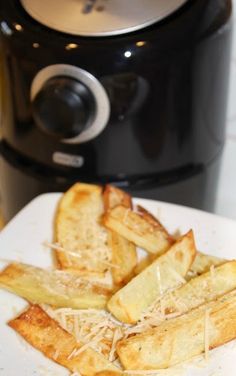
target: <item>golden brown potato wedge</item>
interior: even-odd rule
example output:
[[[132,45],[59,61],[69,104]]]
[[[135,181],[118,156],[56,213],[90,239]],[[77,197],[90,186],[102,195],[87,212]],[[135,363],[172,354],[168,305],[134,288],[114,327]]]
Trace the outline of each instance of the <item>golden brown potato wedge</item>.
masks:
[[[217,266],[221,265],[227,261],[227,260],[205,254],[198,251],[197,250],[196,256],[192,265],[186,277],[187,280],[190,280],[192,278],[202,274],[208,271],[209,271],[211,266]],[[148,266],[153,262],[156,257],[155,255],[149,254],[147,256],[137,263],[137,265],[134,270],[135,275],[139,274],[141,272]]]
[[[137,262],[136,246],[132,243],[118,234],[110,230],[108,237],[108,245],[112,251],[112,274],[115,285],[122,285],[129,281],[133,276],[135,267]]]
[[[105,212],[118,205],[121,205],[127,208],[133,209],[132,208],[132,199],[130,195],[124,191],[114,186],[107,184],[109,185],[106,185],[103,193],[104,205]]]
[[[208,271],[209,271],[211,266],[218,266],[224,264],[227,260],[212,256],[197,251],[196,256],[192,265],[186,277],[187,280],[190,280],[192,278],[202,274]],[[137,265],[134,270],[135,275],[139,274],[141,272],[148,266],[153,262],[156,257],[155,255],[149,254],[148,255],[137,263]]]
[[[147,220],[152,224],[162,229],[170,239],[172,238],[171,236],[165,228],[158,220],[157,218],[156,218],[144,208],[142,206],[138,205],[137,208],[138,212],[143,215],[143,217]],[[157,256],[155,254],[151,254],[149,253],[142,259],[138,262],[134,270],[134,274],[137,275],[140,273],[148,266],[154,261]]]
[[[78,275],[60,270],[53,270],[51,271],[20,263],[14,263],[7,266],[0,274],[0,287],[8,290],[24,298],[33,303],[43,303],[52,305],[58,307],[85,308],[104,308],[108,299],[111,294],[111,290],[105,286],[94,283],[85,279],[78,277]]]
[[[170,293],[168,293],[161,299],[161,303],[156,304],[155,310],[164,312],[166,316],[175,314],[180,315],[217,298],[235,289],[236,289],[236,261],[230,261],[213,269],[192,279],[187,283]]]
[[[78,183],[74,185],[63,195],[58,207],[55,222],[55,241],[58,246],[56,253],[56,257],[59,265],[62,269],[71,268],[79,271],[98,272],[105,272],[109,267],[112,258],[111,251],[108,247],[107,242],[107,231],[100,223],[101,216],[104,212],[104,208],[102,194],[102,187],[89,184]]]
[[[183,279],[190,267],[194,259],[196,251],[193,234],[191,231],[182,237],[172,246],[168,252],[158,258],[148,267],[144,271],[134,278],[125,286],[113,295],[108,304],[108,308],[113,315],[121,321],[128,323],[136,323],[147,308],[155,302],[155,300],[168,290],[174,288],[183,283]]]
[[[171,240],[173,242],[172,236],[170,235],[166,229],[156,217],[154,216],[144,208],[140,205],[137,205],[137,212],[142,215],[143,218],[152,225],[154,226],[152,227],[158,228],[164,232],[162,233],[165,233],[167,238]]]
[[[29,343],[35,348],[42,352],[45,356],[51,359],[57,363],[67,368],[72,372],[78,372],[85,376],[91,376],[95,375],[99,372],[110,370],[116,372],[120,371],[104,357],[88,346],[83,352],[76,354],[83,345],[74,339],[74,337],[63,329],[52,319],[37,305],[34,305],[15,319],[10,321],[9,325]]]
[[[112,274],[115,285],[121,285],[125,283],[131,279],[133,275],[133,271],[136,265],[137,261],[136,247],[134,244],[112,230],[107,230],[109,231],[108,240],[108,245],[112,252],[112,265],[115,265],[112,269]],[[117,188],[110,185],[106,185],[103,196],[104,198],[105,213],[106,213],[115,206],[121,204],[127,208],[132,209],[132,202],[131,198],[128,194],[121,190]]]
[[[201,306],[182,316],[167,321],[155,328],[121,341],[117,345],[117,351],[120,359],[125,369],[137,369],[141,370],[146,369],[160,369],[170,367],[183,361],[188,360],[195,356],[208,351],[208,342],[210,350],[236,338],[236,291],[225,295],[212,302]]]
[[[119,205],[114,208],[104,215],[103,220],[104,225],[138,246],[153,254],[159,255],[167,251],[173,243],[173,239],[164,231],[162,226],[157,222],[156,222],[148,216],[143,213],[142,214],[131,210],[120,205]]]
[[[227,260],[216,257],[205,254],[198,251],[196,255],[195,259],[192,265],[188,274],[188,279],[189,279],[194,276],[199,275],[208,271],[212,265],[215,266],[221,265],[226,262],[226,261]]]

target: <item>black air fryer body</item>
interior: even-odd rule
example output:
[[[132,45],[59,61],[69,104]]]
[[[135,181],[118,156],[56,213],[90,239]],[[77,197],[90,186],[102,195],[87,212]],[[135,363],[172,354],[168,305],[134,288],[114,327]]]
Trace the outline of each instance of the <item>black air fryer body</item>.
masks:
[[[189,0],[172,14],[160,21],[139,30],[120,35],[88,37],[74,35],[52,29],[36,21],[28,15],[18,0],[9,0],[0,6],[2,85],[2,129],[1,192],[5,215],[8,220],[25,204],[37,194],[52,191],[63,191],[76,181],[113,183],[126,189],[136,196],[165,200],[211,210],[214,203],[217,179],[224,139],[231,35],[231,0]],[[87,134],[96,117],[98,106],[102,120],[96,124],[99,129],[83,140],[80,135]],[[78,76],[72,72],[81,72]]]

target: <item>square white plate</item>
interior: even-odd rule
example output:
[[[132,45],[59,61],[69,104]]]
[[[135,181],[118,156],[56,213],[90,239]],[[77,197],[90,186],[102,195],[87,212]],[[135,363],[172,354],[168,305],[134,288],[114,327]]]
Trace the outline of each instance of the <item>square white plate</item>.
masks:
[[[49,267],[53,265],[50,250],[46,249],[43,243],[52,240],[54,215],[60,195],[59,193],[52,193],[39,196],[24,208],[6,227],[0,234],[0,259],[19,261],[42,267]],[[171,204],[155,201],[139,199],[133,201],[143,206],[157,216],[171,233],[178,231],[185,234],[190,228],[194,230],[197,248],[212,255],[229,259],[236,258],[236,222],[197,210]],[[46,375],[61,376],[69,374],[67,370],[44,357],[41,353],[35,350],[17,335],[6,323],[13,318],[27,305],[24,300],[0,289],[0,376],[33,376]],[[195,360],[182,367],[177,367],[174,376],[182,375],[187,376],[230,376],[236,374],[236,341],[210,352],[210,360],[207,362]],[[6,266],[4,262],[0,260],[0,267]]]

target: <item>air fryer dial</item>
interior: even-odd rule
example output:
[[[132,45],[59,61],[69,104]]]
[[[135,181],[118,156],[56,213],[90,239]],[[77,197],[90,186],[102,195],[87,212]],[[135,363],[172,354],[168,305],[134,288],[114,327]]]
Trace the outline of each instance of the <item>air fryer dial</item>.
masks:
[[[46,67],[37,74],[33,81],[31,88],[31,96],[33,116],[37,125],[41,130],[65,143],[82,143],[94,138],[100,134],[108,122],[110,111],[110,104],[105,90],[98,80],[88,72],[71,65],[58,64]]]
[[[57,138],[69,138],[78,136],[80,134],[92,124],[96,109],[94,98],[89,89],[82,83],[74,79],[66,77],[54,77],[49,80],[43,85],[42,89],[38,92],[33,101],[33,114],[36,124],[45,132]]]

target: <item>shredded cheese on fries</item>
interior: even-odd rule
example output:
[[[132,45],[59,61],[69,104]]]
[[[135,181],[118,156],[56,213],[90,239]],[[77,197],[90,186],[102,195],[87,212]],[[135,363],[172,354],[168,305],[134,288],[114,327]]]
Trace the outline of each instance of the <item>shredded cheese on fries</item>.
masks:
[[[160,265],[154,266],[150,274],[152,278],[148,284],[156,290],[146,294],[149,299],[141,316],[130,316],[130,322],[134,322],[136,318],[141,318],[133,325],[124,323],[117,320],[108,311],[101,309],[88,309],[54,308],[45,304],[41,305],[42,309],[68,333],[64,333],[71,339],[72,344],[66,354],[67,360],[72,360],[73,368],[71,376],[82,376],[74,367],[74,358],[83,353],[89,348],[104,356],[109,365],[115,365],[125,375],[139,375],[151,376],[170,375],[177,376],[176,370],[153,369],[149,370],[142,369],[124,370],[123,364],[126,368],[133,367],[148,367],[146,353],[150,351],[152,343],[155,352],[152,358],[157,357],[156,343],[150,342],[144,355],[138,352],[139,362],[126,364],[121,354],[122,341],[118,347],[119,357],[116,349],[119,341],[143,333],[160,325],[167,320],[173,319],[190,310],[189,297],[194,304],[200,299],[195,290],[209,290],[206,300],[213,291],[214,281],[218,275],[214,265],[210,265],[210,272],[198,289],[192,288],[189,293],[188,286],[184,287],[185,294],[177,288],[187,283],[185,278],[175,270],[175,266],[186,278],[196,276],[196,272],[189,270],[187,276],[186,274],[196,253],[196,249],[192,245],[189,261],[185,261],[186,269],[178,268],[179,264],[182,266],[182,258],[179,257],[179,263],[174,263],[167,251],[167,260],[160,261]],[[45,246],[57,251],[57,255],[69,263],[61,264],[62,269],[69,267],[69,274],[64,270],[56,270],[54,280],[56,286],[50,287],[48,276],[42,283],[48,286],[48,292],[60,291],[69,298],[72,286],[77,288],[75,295],[82,288],[86,290],[92,286],[97,286],[109,288],[103,308],[112,292],[123,284],[114,283],[112,269],[121,267],[113,264],[114,258],[113,250],[109,246],[109,231],[101,223],[101,219],[104,212],[102,197],[97,201],[91,194],[91,200],[95,200],[95,205],[85,206],[85,210],[78,213],[73,205],[64,217],[65,225],[61,227],[62,236],[57,243],[44,242]],[[200,320],[201,352],[205,356],[205,360],[209,360],[210,340],[210,325],[213,326],[213,308],[210,322],[211,310],[208,305],[201,312]],[[124,212],[121,222],[132,230],[139,226],[135,222],[131,225],[133,212],[127,207]],[[137,298],[143,297],[142,287],[145,282],[144,277],[141,281],[141,294],[135,295],[136,285],[129,294],[127,300],[131,300],[131,306],[135,311]],[[50,357],[57,362],[62,356],[63,350],[60,344]],[[136,348],[140,351],[144,351],[144,335],[134,341]],[[164,362],[160,353],[161,362],[151,363],[150,367],[169,366],[178,362]],[[151,234],[155,229],[155,219],[149,215],[148,220],[151,224],[147,229]],[[178,325],[182,331],[183,322],[179,319],[170,324],[170,328]],[[170,334],[169,323],[162,329],[166,336]],[[164,342],[162,333],[159,328],[154,332],[161,333],[160,340],[157,345]],[[73,268],[76,263],[81,274],[77,274]],[[123,306],[120,298],[118,310]],[[188,333],[193,322],[189,322]],[[108,308],[118,317],[110,307],[108,301]],[[36,276],[38,285],[41,280]],[[128,249],[124,247],[126,257]],[[146,309],[150,301],[153,303]],[[182,338],[183,330],[178,338]],[[71,338],[68,334],[69,332],[75,339]],[[139,213],[145,221],[145,216]],[[167,348],[170,342],[168,337]],[[188,352],[190,347],[185,346]],[[140,360],[143,356],[143,365]],[[128,353],[126,346],[124,352]],[[129,278],[134,276],[130,273]],[[167,274],[169,278],[164,279]],[[185,343],[186,338],[181,342]]]
[[[92,309],[79,310],[68,308],[62,308],[54,309],[48,306],[42,305],[42,308],[66,330],[75,337],[77,341],[85,344],[78,349],[74,349],[67,359],[71,359],[81,353],[89,347],[90,347],[102,354],[112,362],[117,358],[116,351],[116,345],[119,340],[124,337],[128,325],[122,323],[114,319],[108,311]]]

